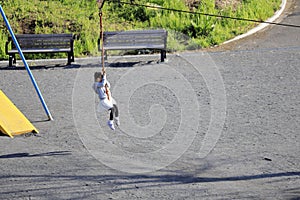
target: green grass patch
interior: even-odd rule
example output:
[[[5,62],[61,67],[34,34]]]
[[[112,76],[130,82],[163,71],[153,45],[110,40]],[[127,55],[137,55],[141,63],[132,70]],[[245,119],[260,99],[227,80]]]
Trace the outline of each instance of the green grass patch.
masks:
[[[106,31],[141,29],[150,29],[163,28],[169,30],[168,47],[170,52],[196,49],[208,47],[220,44],[227,40],[232,38],[245,32],[257,25],[256,23],[229,19],[217,17],[212,17],[199,14],[191,14],[150,8],[146,8],[141,6],[119,5],[118,3],[106,2],[103,8],[103,15],[104,27]],[[77,1],[71,0],[1,0],[0,2],[5,12],[15,34],[30,33],[75,33],[79,39],[75,41],[75,56],[79,57],[100,55],[97,44],[100,30],[99,25],[99,15],[96,1],[86,0]],[[190,11],[191,9],[195,12],[258,20],[265,20],[273,15],[275,11],[280,7],[281,0],[241,0],[238,5],[219,8],[217,7],[214,0],[202,0],[200,4],[192,8],[188,7],[183,0],[137,0],[135,3],[159,6],[173,9]],[[8,36],[8,32],[2,19],[1,18],[0,29],[0,60],[7,59],[4,47]],[[50,55],[42,55],[31,55],[33,58],[38,57],[42,58],[47,57],[65,57],[65,55],[56,54]]]

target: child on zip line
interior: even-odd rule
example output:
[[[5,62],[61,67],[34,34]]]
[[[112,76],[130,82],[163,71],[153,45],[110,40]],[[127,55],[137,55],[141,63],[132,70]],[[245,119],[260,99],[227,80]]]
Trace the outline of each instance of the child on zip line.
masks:
[[[100,100],[99,107],[110,112],[109,119],[107,123],[108,126],[113,130],[115,130],[114,123],[114,119],[117,126],[121,125],[120,124],[118,106],[117,108],[116,102],[111,95],[109,88],[110,88],[110,84],[107,80],[105,70],[102,71],[104,72],[95,72],[94,75],[95,83],[94,81],[93,88],[96,93],[97,93]]]

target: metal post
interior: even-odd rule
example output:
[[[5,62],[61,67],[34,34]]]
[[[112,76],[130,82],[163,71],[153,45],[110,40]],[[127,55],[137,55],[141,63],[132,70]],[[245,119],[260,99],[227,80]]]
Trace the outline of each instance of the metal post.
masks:
[[[33,84],[36,91],[38,95],[40,100],[42,103],[44,109],[47,115],[49,120],[53,120],[51,113],[50,113],[46,104],[41,93],[33,75],[32,74],[27,62],[20,47],[18,42],[10,25],[3,10],[1,4],[0,7],[1,14],[9,31],[12,38],[16,47],[17,47],[20,57],[21,57],[27,71]]]

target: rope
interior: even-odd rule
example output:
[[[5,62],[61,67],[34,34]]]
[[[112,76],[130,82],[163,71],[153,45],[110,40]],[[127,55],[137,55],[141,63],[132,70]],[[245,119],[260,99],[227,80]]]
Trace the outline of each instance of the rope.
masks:
[[[103,24],[103,14],[101,10],[99,11],[100,21],[100,33],[101,43],[102,55],[101,59],[102,65],[102,72],[106,71],[105,70],[105,65],[104,56],[105,52],[104,47],[104,39]]]
[[[101,7],[99,7],[100,26],[100,35],[101,41],[102,57],[101,56],[102,64],[102,72],[104,75],[105,71],[105,63],[104,56],[105,52],[104,47],[104,39],[103,22],[103,16],[102,9],[103,3]],[[110,91],[107,84],[105,85],[105,89],[108,100],[110,100]]]
[[[98,7],[99,9],[100,25],[100,40],[102,52],[102,72],[106,71],[105,70],[105,66],[104,55],[105,52],[104,47],[104,41],[103,26],[103,16],[102,9],[104,5],[105,1],[106,0],[97,0]]]

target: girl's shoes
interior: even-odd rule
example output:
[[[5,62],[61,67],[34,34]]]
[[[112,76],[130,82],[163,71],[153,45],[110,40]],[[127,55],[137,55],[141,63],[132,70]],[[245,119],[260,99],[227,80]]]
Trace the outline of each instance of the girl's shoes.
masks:
[[[114,123],[113,125],[113,120],[109,120],[107,123],[107,125],[111,128],[109,129],[115,130]]]

